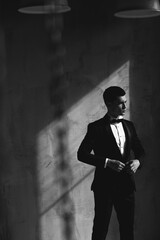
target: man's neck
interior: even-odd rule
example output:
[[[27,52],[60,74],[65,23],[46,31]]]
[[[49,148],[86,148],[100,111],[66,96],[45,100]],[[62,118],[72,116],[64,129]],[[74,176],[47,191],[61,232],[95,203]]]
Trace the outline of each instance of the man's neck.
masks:
[[[114,116],[109,113],[107,113],[110,119],[123,119],[123,116],[122,115],[116,116]]]

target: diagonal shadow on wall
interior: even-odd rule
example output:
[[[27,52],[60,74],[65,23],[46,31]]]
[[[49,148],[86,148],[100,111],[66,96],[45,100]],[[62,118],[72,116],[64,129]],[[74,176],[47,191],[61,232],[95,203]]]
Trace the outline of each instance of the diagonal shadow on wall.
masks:
[[[54,106],[50,102],[49,90],[50,82],[48,43],[48,38],[45,26],[45,18],[42,16],[23,16],[19,14],[6,15],[2,22],[2,28],[4,32],[6,44],[7,71],[7,75],[2,85],[3,93],[2,123],[3,129],[1,133],[4,148],[0,151],[5,154],[2,161],[3,169],[2,185],[4,190],[2,194],[6,198],[7,206],[7,213],[11,235],[17,239],[38,239],[45,238],[50,234],[53,238],[60,239],[57,212],[54,213],[55,206],[61,201],[71,192],[71,196],[74,200],[80,198],[80,202],[78,208],[80,212],[75,214],[77,218],[81,217],[82,206],[82,197],[85,198],[86,209],[87,209],[85,221],[77,220],[80,225],[84,226],[92,216],[92,207],[90,203],[91,196],[88,190],[92,177],[93,170],[88,167],[76,162],[76,150],[85,133],[88,122],[92,121],[104,114],[107,111],[101,101],[103,88],[112,84],[119,84],[123,86],[128,90],[128,62],[130,51],[130,25],[117,22],[108,11],[107,22],[104,21],[105,13],[101,18],[101,11],[96,15],[96,9],[93,7],[91,17],[86,10],[83,15],[83,7],[79,0],[80,9],[73,5],[74,12],[64,18],[63,43],[66,49],[64,64],[65,77],[62,82],[65,99],[64,103],[65,115],[65,120],[68,125],[66,142],[72,175],[71,180],[71,184],[67,192],[61,193],[59,189],[58,181],[59,177],[55,171],[55,167],[58,163],[58,159],[54,150],[56,145],[55,128]],[[79,228],[77,237],[83,235]],[[83,22],[79,17],[84,15]],[[84,102],[87,95],[88,103]],[[56,90],[52,89],[52,94]],[[40,214],[42,219],[39,219]],[[89,11],[89,4],[87,8]]]

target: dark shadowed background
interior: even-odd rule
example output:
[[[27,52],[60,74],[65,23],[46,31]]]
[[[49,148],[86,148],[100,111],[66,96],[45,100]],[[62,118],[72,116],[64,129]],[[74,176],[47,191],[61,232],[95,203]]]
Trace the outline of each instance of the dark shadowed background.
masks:
[[[47,16],[39,15],[24,15],[17,12],[17,8],[35,2],[30,0],[1,0],[0,5],[0,239],[29,240],[55,240],[69,239],[80,240],[89,240],[91,234],[94,209],[92,192],[90,190],[94,169],[77,161],[76,153],[80,143],[86,132],[87,124],[103,116],[106,112],[102,97],[103,91],[106,87],[117,84],[126,90],[128,101],[126,118],[133,120],[146,152],[146,156],[143,169],[136,174],[137,189],[136,198],[137,196],[135,231],[135,240],[160,240],[159,226],[160,218],[160,189],[159,185],[160,173],[159,147],[160,115],[160,17],[145,19],[118,19],[113,16],[116,6],[116,1],[67,0],[72,10],[60,16],[63,21],[63,28],[57,28],[62,34],[62,39],[59,46],[53,41],[53,48],[50,48],[50,36],[47,29]],[[114,211],[109,231],[108,240],[119,240],[118,225]],[[62,66],[63,77],[58,80],[54,76],[59,58],[59,54],[64,56],[60,59]],[[73,234],[63,235],[63,225],[72,222],[70,230]],[[67,178],[67,191],[61,188],[61,174]],[[68,164],[58,168],[62,156]],[[63,111],[62,116],[56,115],[59,104]],[[64,206],[68,215],[64,218]],[[65,149],[58,148],[59,142]],[[57,132],[57,128],[63,129],[63,132]]]

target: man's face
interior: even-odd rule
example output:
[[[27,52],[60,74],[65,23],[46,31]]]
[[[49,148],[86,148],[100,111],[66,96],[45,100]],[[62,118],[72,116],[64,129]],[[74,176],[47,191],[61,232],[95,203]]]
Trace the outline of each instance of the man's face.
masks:
[[[125,95],[123,96],[117,97],[117,99],[113,102],[108,105],[108,112],[112,117],[116,118],[120,116],[124,116],[126,109],[126,105],[127,99],[126,101],[126,97]]]

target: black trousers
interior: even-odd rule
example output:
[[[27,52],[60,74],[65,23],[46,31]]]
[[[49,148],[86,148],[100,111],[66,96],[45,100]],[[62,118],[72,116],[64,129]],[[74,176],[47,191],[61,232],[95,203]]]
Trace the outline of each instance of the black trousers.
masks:
[[[99,189],[94,191],[95,208],[95,215],[93,223],[92,238],[92,240],[105,240],[108,232],[108,229],[112,211],[113,207],[114,207],[117,215],[118,223],[119,221],[120,240],[134,240],[134,222],[135,200],[135,194],[134,192],[126,194],[118,193],[115,191],[111,190],[107,192],[106,193],[104,189],[102,190]]]

